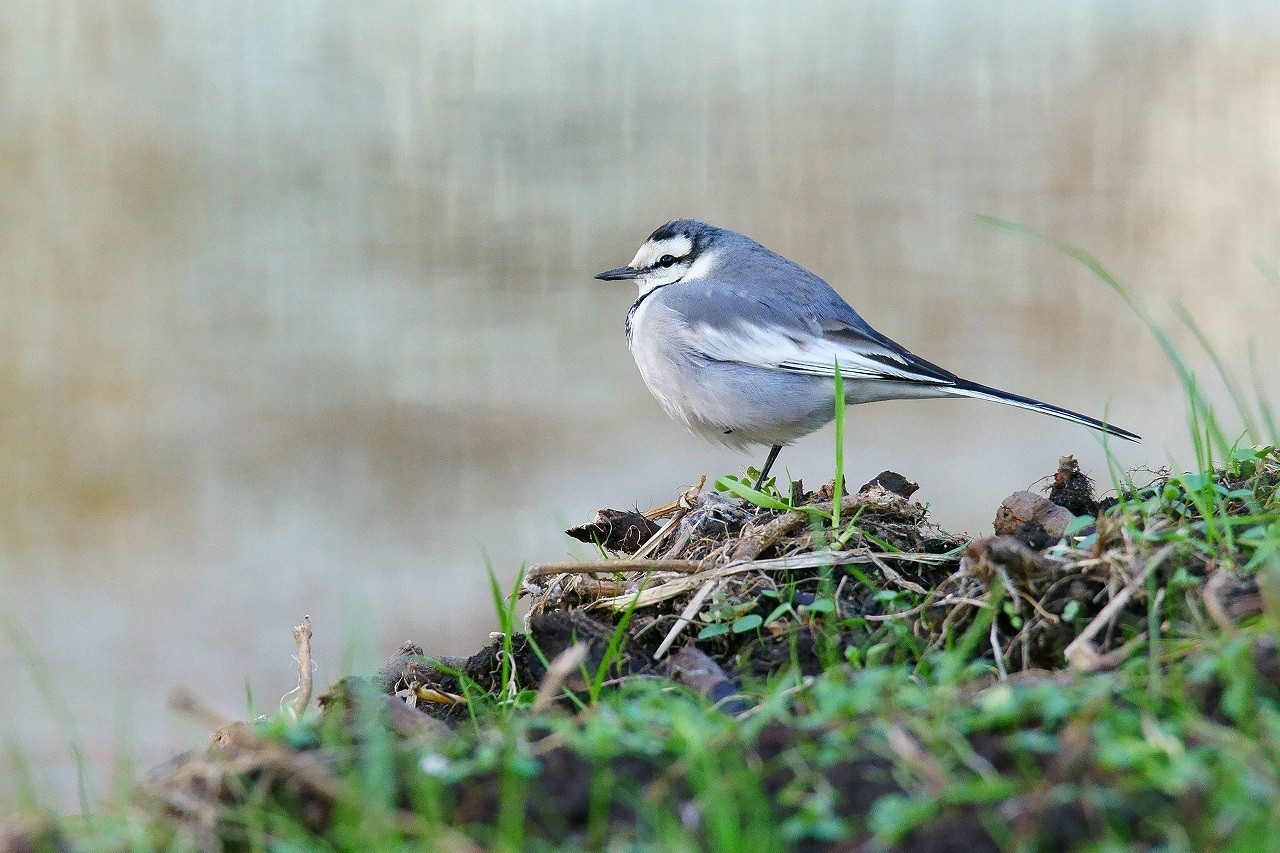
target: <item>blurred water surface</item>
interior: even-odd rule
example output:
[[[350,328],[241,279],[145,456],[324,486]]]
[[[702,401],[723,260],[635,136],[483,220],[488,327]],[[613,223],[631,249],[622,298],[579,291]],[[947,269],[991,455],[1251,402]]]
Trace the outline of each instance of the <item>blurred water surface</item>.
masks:
[[[687,214],[741,230],[823,275],[884,333],[965,376],[1110,418],[1149,437],[1142,446],[1115,448],[1127,466],[1189,459],[1176,383],[1149,336],[1104,285],[1054,251],[980,226],[975,213],[1014,219],[1091,250],[1166,318],[1168,299],[1187,304],[1234,368],[1247,373],[1252,339],[1273,393],[1278,287],[1257,269],[1280,259],[1280,9],[1273,3],[1071,3],[678,3],[308,2],[169,4],[148,0],[24,1],[0,9],[0,615],[40,659],[34,667],[13,641],[0,644],[0,733],[27,757],[48,802],[73,804],[74,764],[42,692],[68,706],[94,797],[107,789],[114,751],[147,765],[204,736],[164,710],[165,692],[179,683],[236,715],[245,714],[245,684],[267,709],[294,684],[290,626],[312,614],[322,684],[412,638],[436,654],[473,652],[494,626],[485,562],[509,585],[521,563],[577,553],[558,531],[601,506],[657,505],[704,472],[715,476],[761,460],[699,443],[668,421],[644,389],[626,350],[621,323],[634,292],[589,276],[626,261],[653,227]],[[979,402],[877,404],[852,410],[848,458],[856,479],[891,467],[917,480],[942,525],[982,533],[1001,497],[1051,471],[1065,452],[1105,479],[1100,446],[1084,429]],[[829,429],[784,452],[781,464],[810,484],[830,477]],[[16,775],[0,773],[0,813],[19,795]]]

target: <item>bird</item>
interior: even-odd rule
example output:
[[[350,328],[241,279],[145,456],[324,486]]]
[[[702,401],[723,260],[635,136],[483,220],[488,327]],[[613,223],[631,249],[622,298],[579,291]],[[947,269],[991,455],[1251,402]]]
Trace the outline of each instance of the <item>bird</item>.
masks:
[[[760,491],[782,448],[834,420],[836,364],[842,377],[845,405],[900,399],[975,398],[997,402],[1074,422],[1125,440],[1140,441],[1140,436],[1118,426],[1051,404],[970,381],[915,355],[873,328],[822,278],[744,235],[694,218],[672,220],[653,231],[627,265],[597,273],[596,280],[635,282],[639,293],[626,315],[627,342],[643,380],[666,413],[696,435],[740,449],[757,444],[770,448],[753,488]]]

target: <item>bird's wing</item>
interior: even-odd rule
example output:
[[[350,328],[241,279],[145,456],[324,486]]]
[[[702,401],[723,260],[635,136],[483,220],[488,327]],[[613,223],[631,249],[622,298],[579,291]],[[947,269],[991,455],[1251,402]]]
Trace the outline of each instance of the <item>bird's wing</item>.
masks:
[[[919,358],[875,330],[820,277],[767,250],[735,259],[739,276],[729,280],[690,282],[659,290],[658,299],[683,320],[687,346],[711,359],[816,376],[834,377],[836,361],[845,379],[903,381],[942,386],[955,385],[956,376]],[[750,280],[751,288],[741,285]]]
[[[754,289],[750,294],[739,287],[672,287],[662,302],[684,321],[670,327],[684,334],[683,346],[709,359],[820,377],[834,377],[837,363],[844,380],[893,383],[898,387],[879,389],[863,386],[862,401],[908,397],[959,396],[990,400],[1071,421],[1129,440],[1140,440],[1136,434],[1077,412],[965,380],[921,358],[873,329],[821,279],[781,258],[768,269],[752,270],[760,282],[786,285]],[[912,385],[911,394],[903,394],[902,383]],[[787,273],[784,282],[779,267]]]
[[[688,343],[710,359],[822,377],[834,377],[837,362],[845,380],[876,380],[913,382],[946,387],[957,382],[953,374],[914,355],[860,321],[858,326],[842,321],[819,321],[815,318],[802,324],[757,322],[714,323],[704,320],[692,324]]]
[[[789,358],[779,363],[778,367],[789,371],[829,377],[834,375],[837,359],[843,377],[907,381],[946,386],[957,383],[955,375],[919,357],[862,323],[860,328],[841,322],[824,323],[820,335],[808,343],[807,351],[802,356]]]

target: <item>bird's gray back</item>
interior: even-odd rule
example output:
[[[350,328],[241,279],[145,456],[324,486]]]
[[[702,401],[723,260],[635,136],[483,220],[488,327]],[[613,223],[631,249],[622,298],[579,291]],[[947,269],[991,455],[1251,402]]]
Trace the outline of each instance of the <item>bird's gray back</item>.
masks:
[[[770,328],[799,336],[821,336],[834,330],[850,329],[889,349],[898,351],[902,348],[878,333],[822,278],[743,235],[719,229],[708,250],[717,253],[715,264],[707,276],[661,288],[650,295],[691,324],[727,331],[744,327]]]

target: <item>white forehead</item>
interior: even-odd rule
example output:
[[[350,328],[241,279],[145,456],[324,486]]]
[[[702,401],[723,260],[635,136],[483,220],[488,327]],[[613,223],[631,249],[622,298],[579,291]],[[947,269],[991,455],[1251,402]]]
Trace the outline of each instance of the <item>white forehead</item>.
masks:
[[[651,240],[643,244],[629,265],[635,269],[647,268],[664,255],[669,254],[677,258],[681,258],[690,253],[693,247],[692,240],[683,234],[655,241]]]

